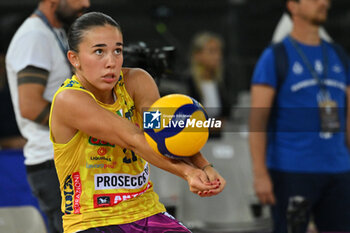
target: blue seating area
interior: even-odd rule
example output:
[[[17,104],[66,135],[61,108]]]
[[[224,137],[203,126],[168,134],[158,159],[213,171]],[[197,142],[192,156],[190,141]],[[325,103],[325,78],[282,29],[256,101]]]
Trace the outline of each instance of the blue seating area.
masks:
[[[9,206],[16,206],[29,205],[38,206],[38,202],[31,193],[29,185],[27,181],[23,154],[22,150],[0,150],[0,207]]]
[[[0,150],[0,207],[34,206],[40,211],[38,203],[36,199],[32,194],[27,180],[25,167],[24,162],[23,150]],[[44,217],[45,221],[46,221],[45,215]]]

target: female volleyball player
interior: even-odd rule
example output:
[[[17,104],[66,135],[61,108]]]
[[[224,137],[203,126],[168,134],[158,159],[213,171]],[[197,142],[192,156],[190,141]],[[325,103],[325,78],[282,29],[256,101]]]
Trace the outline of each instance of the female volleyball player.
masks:
[[[157,155],[148,144],[140,128],[142,109],[149,106],[159,98],[158,89],[149,74],[140,69],[122,68],[123,58],[123,38],[119,25],[110,17],[101,13],[92,12],[81,16],[72,26],[69,33],[69,47],[68,58],[75,70],[73,77],[66,80],[56,93],[52,104],[50,121],[51,139],[54,145],[55,163],[60,183],[62,199],[63,223],[65,233],[80,232],[90,233],[99,232],[146,232],[167,232],[190,232],[189,230],[165,212],[164,206],[160,203],[149,179],[149,162],[186,180],[192,192],[204,197],[218,194],[224,189],[225,181],[200,153],[190,158],[186,163],[182,160],[173,160]]]

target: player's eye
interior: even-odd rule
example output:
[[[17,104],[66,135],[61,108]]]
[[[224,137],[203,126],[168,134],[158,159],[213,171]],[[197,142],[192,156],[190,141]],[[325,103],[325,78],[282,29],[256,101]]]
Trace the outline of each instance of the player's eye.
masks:
[[[102,49],[98,49],[93,52],[98,55],[102,55],[103,51]]]
[[[122,53],[122,49],[120,48],[116,48],[118,49],[115,49],[114,53],[115,51],[115,54],[121,54]]]

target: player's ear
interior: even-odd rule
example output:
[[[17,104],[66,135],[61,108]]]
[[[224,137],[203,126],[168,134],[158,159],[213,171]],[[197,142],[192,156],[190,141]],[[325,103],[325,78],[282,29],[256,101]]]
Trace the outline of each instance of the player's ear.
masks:
[[[75,69],[78,69],[80,66],[79,58],[76,52],[75,52],[71,50],[70,49],[67,53],[67,57],[71,64]]]

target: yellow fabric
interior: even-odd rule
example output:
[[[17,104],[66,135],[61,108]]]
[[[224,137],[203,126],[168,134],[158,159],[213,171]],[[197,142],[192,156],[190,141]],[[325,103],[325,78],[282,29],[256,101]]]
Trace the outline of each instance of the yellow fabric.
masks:
[[[53,141],[56,167],[60,184],[62,199],[63,225],[65,233],[70,233],[95,227],[102,226],[123,224],[133,222],[153,215],[165,211],[164,207],[159,201],[158,195],[153,190],[152,183],[149,179],[149,166],[147,162],[133,152],[112,144],[93,138],[79,130],[74,137],[66,144],[61,144],[55,143],[51,134],[51,140]],[[122,72],[114,90],[117,99],[113,105],[104,104],[98,101],[92,93],[83,88],[75,76],[66,80],[56,93],[52,105],[52,109],[55,104],[55,98],[57,94],[65,90],[72,89],[86,92],[92,96],[100,106],[128,119],[140,127],[142,118],[139,113],[136,112],[134,103],[125,88]],[[104,119],[95,119],[99,121]]]

